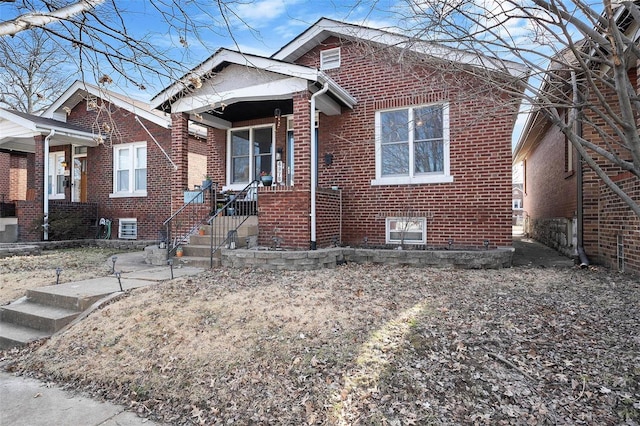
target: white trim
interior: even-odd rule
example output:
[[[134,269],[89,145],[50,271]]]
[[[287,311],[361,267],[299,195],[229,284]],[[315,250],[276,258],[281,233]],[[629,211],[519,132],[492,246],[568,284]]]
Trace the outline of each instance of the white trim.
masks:
[[[253,146],[253,131],[256,129],[262,129],[269,128],[272,130],[271,141],[271,170],[272,176],[275,169],[276,128],[274,124],[264,124],[259,125],[229,128],[227,131],[226,144],[227,155],[226,164],[226,179],[227,185],[223,186],[223,190],[240,190],[247,186],[251,182],[258,178],[260,176],[255,176],[254,170],[255,158]],[[249,130],[249,180],[246,182],[242,182],[232,183],[232,165],[231,132]]]
[[[133,240],[137,239],[137,218],[118,218],[118,239],[128,239]],[[133,225],[133,232],[130,236],[128,233],[123,232],[123,228],[128,225]]]
[[[449,105],[446,103],[440,103],[412,105],[396,108],[375,111],[375,169],[376,177],[371,181],[371,185],[395,185],[418,184],[452,183],[454,179],[450,172],[450,135],[449,112]],[[408,127],[413,121],[413,111],[418,108],[427,107],[434,105],[442,105],[443,133],[443,171],[425,174],[415,174],[414,170],[413,145],[413,131],[411,127],[409,129],[409,157],[408,161],[409,169],[409,174],[406,176],[382,176],[382,155],[381,126],[380,114],[386,112],[408,110]]]
[[[385,240],[386,244],[414,244],[418,245],[422,244],[426,244],[427,234],[427,221],[426,217],[410,217],[394,216],[392,217],[386,217],[385,222]],[[391,238],[390,222],[395,220],[396,221],[417,222],[421,222],[421,229],[422,235],[420,240],[394,239]],[[396,232],[403,232],[401,231],[393,231]]]
[[[112,168],[113,172],[112,191],[108,198],[139,197],[147,197],[147,189],[141,190],[135,190],[135,174],[136,168],[135,166],[137,149],[143,147],[145,148],[147,155],[148,153],[148,145],[146,141],[141,141],[132,143],[116,144],[112,146]],[[125,149],[130,151],[130,162],[128,170],[129,174],[128,180],[129,190],[127,191],[117,191],[118,178],[117,174],[118,170],[118,152]],[[147,162],[144,167],[147,171],[147,184],[148,182],[148,174],[149,170],[148,165],[148,157],[146,154]]]
[[[319,45],[329,36],[335,36],[350,39],[358,39],[408,50],[445,60],[487,69],[508,73],[513,76],[523,77],[527,72],[527,68],[521,64],[466,51],[454,49],[442,44],[420,40],[400,34],[373,28],[346,23],[325,18],[321,19],[283,47],[272,56],[273,59],[292,62],[314,47]]]
[[[335,48],[322,50],[320,52],[320,70],[326,70],[338,68],[341,66],[341,50],[339,46]]]
[[[47,182],[46,191],[48,195],[48,199],[53,200],[65,200],[65,189],[63,183],[62,190],[62,194],[58,192],[57,177],[62,175],[64,180],[64,170],[61,175],[56,174],[57,169],[57,165],[60,157],[64,162],[65,156],[65,151],[56,151],[54,152],[49,152],[47,161],[49,162],[53,159],[53,171],[50,164],[47,173],[52,173],[51,178],[51,187],[52,193],[49,193],[49,176],[47,176]]]

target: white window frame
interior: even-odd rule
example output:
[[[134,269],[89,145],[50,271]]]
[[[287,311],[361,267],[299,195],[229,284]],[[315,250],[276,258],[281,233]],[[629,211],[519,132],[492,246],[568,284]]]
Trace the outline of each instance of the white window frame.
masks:
[[[411,244],[422,245],[426,244],[427,232],[427,226],[426,217],[387,217],[385,223],[385,238],[387,244]],[[398,232],[391,229],[391,222],[394,221],[413,222],[420,223],[420,225],[422,234],[420,240],[410,239],[409,240],[405,238],[404,240],[400,239],[392,238],[391,232]]]
[[[416,184],[443,183],[450,183],[454,181],[453,177],[450,173],[450,140],[449,117],[449,107],[448,103],[439,103],[437,104],[428,104],[382,110],[376,111],[375,116],[375,157],[376,175],[375,179],[371,181],[371,185],[393,185]],[[424,174],[418,174],[414,173],[414,140],[413,122],[414,110],[425,107],[433,106],[436,105],[442,105],[443,135],[443,171],[439,172]],[[382,176],[382,133],[381,114],[386,112],[408,110],[409,150],[409,173],[405,176]]]
[[[148,184],[148,152],[147,142],[138,142],[113,145],[113,191],[110,195],[110,198],[127,197],[147,197],[147,189],[135,189],[135,176],[138,148],[145,148],[146,151],[147,163],[145,163],[145,170],[147,170],[147,175],[146,184]],[[128,183],[129,191],[118,191],[118,153],[122,150],[129,150],[129,158],[130,158],[128,170],[129,170]]]
[[[120,218],[118,221],[118,239],[124,239],[137,240],[137,218]],[[131,225],[134,233],[130,234],[124,230]]]
[[[226,177],[227,185],[222,189],[240,190],[247,186],[251,182],[260,177],[259,175],[260,171],[254,171],[255,159],[253,141],[254,129],[261,129],[270,128],[272,133],[271,150],[271,167],[272,175],[275,170],[275,157],[276,141],[275,124],[268,124],[266,125],[260,125],[240,127],[228,129],[227,134],[227,150],[226,173]],[[249,182],[242,182],[232,183],[232,155],[231,138],[232,132],[242,131],[249,130]]]
[[[515,210],[522,210],[523,208],[523,200],[521,199],[513,199],[512,202],[512,209]]]
[[[58,187],[58,177],[62,177],[64,182],[65,176],[65,171],[61,164],[61,163],[65,161],[65,151],[57,151],[55,152],[50,152],[48,157],[49,165],[49,169],[48,171],[49,175],[47,178],[51,183],[51,190],[49,193],[49,187],[47,184],[48,199],[54,200],[65,199],[65,189],[63,183],[61,188]]]
[[[339,68],[341,64],[341,52],[340,47],[336,47],[338,48],[327,49],[320,51],[320,70],[326,70]]]

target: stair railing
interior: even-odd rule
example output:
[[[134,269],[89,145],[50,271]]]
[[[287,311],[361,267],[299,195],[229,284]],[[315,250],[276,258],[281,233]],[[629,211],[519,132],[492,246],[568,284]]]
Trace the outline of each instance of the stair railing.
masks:
[[[198,191],[189,191],[190,197],[182,207],[175,212],[172,216],[163,223],[165,227],[167,247],[167,255],[169,258],[173,256],[180,245],[188,243],[190,236],[198,232],[200,226],[206,225],[215,210],[217,193],[217,183],[212,182],[208,187],[202,188]]]
[[[252,216],[257,215],[258,197],[258,188],[259,180],[254,180],[241,190],[218,201],[219,206],[213,215],[209,218],[208,222],[211,227],[210,238],[210,267],[213,268],[213,262],[214,254],[225,245],[228,248],[236,248],[238,244],[237,237],[238,229]]]

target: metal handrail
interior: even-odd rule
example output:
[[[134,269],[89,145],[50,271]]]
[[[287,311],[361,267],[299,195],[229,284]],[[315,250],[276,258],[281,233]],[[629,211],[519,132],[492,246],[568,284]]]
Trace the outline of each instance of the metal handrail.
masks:
[[[211,227],[210,238],[210,267],[213,268],[213,258],[215,253],[224,246],[230,246],[236,243],[235,239],[239,228],[247,221],[250,216],[257,215],[258,195],[258,188],[259,180],[254,180],[248,184],[245,188],[231,196],[221,208],[217,208],[217,203],[215,213],[207,220]],[[214,236],[224,236],[217,244],[214,244]],[[229,209],[234,209],[233,215],[222,215],[229,212]],[[230,220],[230,218],[240,217],[240,220]]]
[[[163,222],[166,230],[167,250],[167,256],[171,257],[179,245],[188,242],[190,236],[196,233],[201,226],[209,222],[209,219],[216,205],[217,189],[217,183],[212,182],[210,186],[206,188],[202,188],[186,203],[169,218]],[[191,215],[187,219],[187,225],[179,227],[185,231],[180,234],[180,229],[176,228],[176,235],[173,235],[172,230],[177,219],[183,213]],[[192,211],[194,206],[204,204],[208,198],[210,201],[210,205],[205,217],[196,214]]]

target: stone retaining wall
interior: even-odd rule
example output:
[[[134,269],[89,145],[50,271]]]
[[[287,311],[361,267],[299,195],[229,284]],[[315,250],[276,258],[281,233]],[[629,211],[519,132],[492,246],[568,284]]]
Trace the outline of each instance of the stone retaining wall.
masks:
[[[109,248],[121,250],[141,250],[150,245],[157,244],[157,240],[101,240],[87,239],[85,240],[49,241],[31,242],[27,244],[0,244],[0,258],[21,255],[38,255],[44,250],[51,250],[84,247],[92,247]]]
[[[234,250],[222,249],[221,254],[221,263],[223,267],[238,268],[250,268],[270,270],[311,270],[327,268],[333,268],[337,265],[345,262],[382,264],[387,265],[408,265],[418,267],[445,267],[465,269],[497,269],[511,267],[514,248],[504,248],[492,250],[471,250],[467,251],[457,250],[394,250],[372,249],[342,248],[330,248],[311,251],[279,251],[248,249],[238,249]]]

